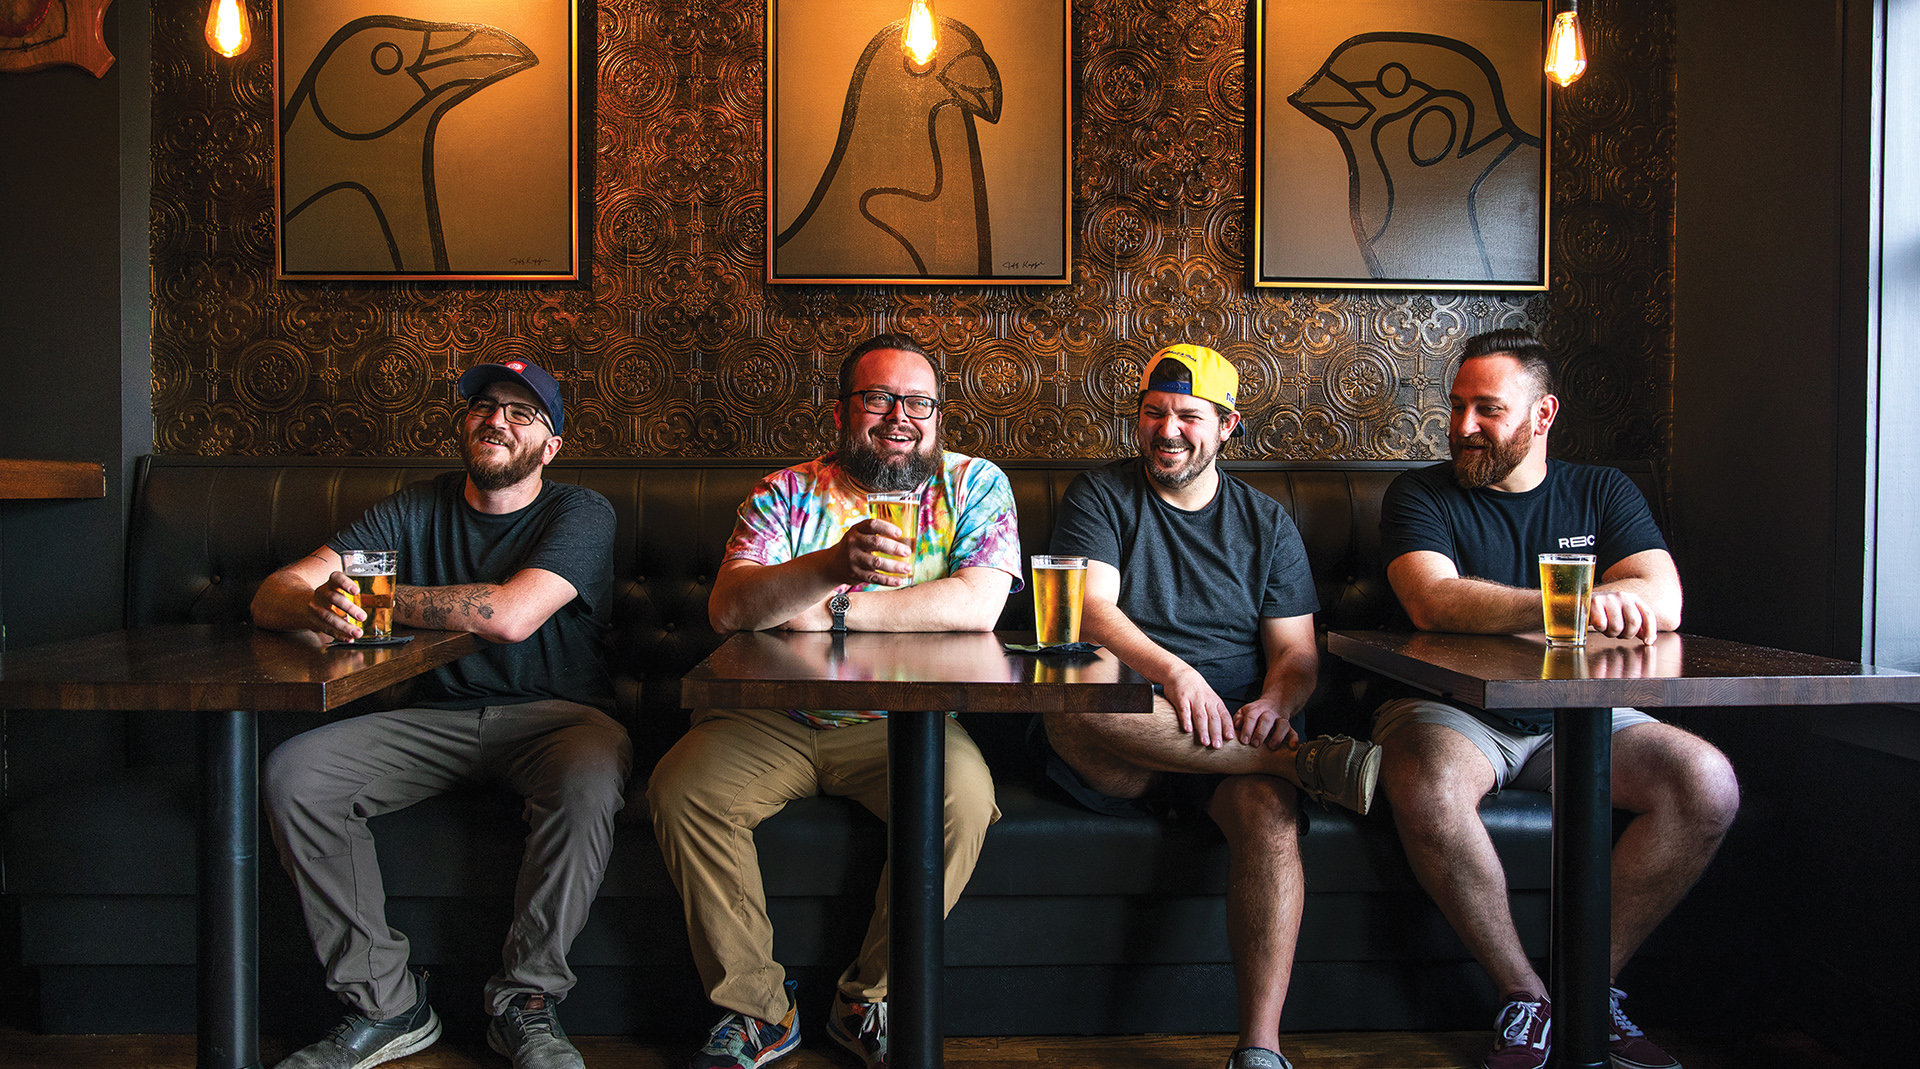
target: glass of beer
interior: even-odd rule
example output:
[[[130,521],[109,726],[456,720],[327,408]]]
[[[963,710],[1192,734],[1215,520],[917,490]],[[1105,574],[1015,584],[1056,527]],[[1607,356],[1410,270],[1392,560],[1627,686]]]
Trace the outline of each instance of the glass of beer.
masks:
[[[1595,556],[1590,554],[1541,554],[1538,559],[1545,632],[1550,646],[1584,646],[1591,602]]]
[[[911,547],[917,547],[920,528],[920,497],[916,491],[871,492],[867,496],[869,518],[886,521],[902,532],[899,539]],[[888,556],[889,560],[901,560],[903,567],[891,570],[900,574],[912,576],[914,560],[911,552],[906,558]]]
[[[1040,644],[1049,646],[1078,642],[1079,638],[1086,582],[1087,557],[1035,555],[1030,558],[1032,575],[1032,590],[1037,639]]]
[[[342,553],[343,571],[356,582],[359,589],[348,597],[367,613],[362,625],[364,638],[390,638],[393,630],[393,608],[398,556],[397,551],[354,549]]]

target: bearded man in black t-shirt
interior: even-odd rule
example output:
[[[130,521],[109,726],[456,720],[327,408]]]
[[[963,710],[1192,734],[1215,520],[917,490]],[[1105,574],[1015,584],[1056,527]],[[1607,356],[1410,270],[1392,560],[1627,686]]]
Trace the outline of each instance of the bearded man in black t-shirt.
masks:
[[[252,603],[255,624],[277,630],[309,630],[336,641],[370,640],[367,612],[348,597],[357,582],[343,571],[343,553],[355,548],[399,551],[392,620],[408,626],[473,632],[488,642],[481,650],[423,677],[411,707],[335,721],[286,741],[264,763],[262,792],[280,859],[294,881],[329,986],[351,1009],[330,1035],[291,1054],[277,1069],[363,1069],[418,1051],[436,1041],[442,1028],[424,989],[424,973],[408,966],[408,941],[387,923],[381,876],[367,820],[475,780],[505,783],[526,799],[527,834],[501,968],[485,986],[489,1046],[519,1069],[579,1069],[583,1063],[554,1014],[576,980],[565,958],[602,880],[631,762],[628,733],[606,713],[614,698],[603,656],[611,617],[613,509],[603,496],[587,488],[544,480],[544,468],[561,448],[564,414],[557,382],[539,366],[519,359],[469,368],[458,384],[468,403],[463,426],[464,470],[412,485],[379,502],[314,552],[268,576]]]
[[[1148,715],[1043,714],[1046,783],[1093,810],[1117,815],[1143,811],[1203,812],[1220,827],[1229,844],[1227,914],[1239,1003],[1239,1037],[1227,1069],[1289,1069],[1278,1047],[1278,1025],[1288,988],[1304,898],[1297,793],[1367,812],[1377,779],[1380,755],[1365,741],[1333,736],[1301,741],[1291,723],[1315,688],[1318,661],[1313,616],[1319,604],[1300,535],[1281,504],[1217,467],[1220,450],[1240,429],[1236,368],[1213,349],[1185,344],[1165,348],[1148,361],[1139,384],[1138,457],[1077,475],[1061,501],[1051,540],[1052,554],[1088,557],[1082,635],[1105,646],[1160,690]]]
[[[1498,634],[1539,631],[1543,623],[1537,561],[1541,553],[1583,551],[1596,555],[1589,630],[1648,643],[1679,624],[1682,596],[1677,569],[1639,491],[1618,470],[1548,461],[1547,436],[1560,406],[1545,348],[1527,332],[1503,329],[1469,339],[1451,389],[1450,462],[1409,472],[1393,481],[1383,503],[1381,533],[1388,578],[1413,626],[1424,630]],[[1529,961],[1511,919],[1503,870],[1477,810],[1481,798],[1504,787],[1552,789],[1552,718],[1550,710],[1467,711],[1426,698],[1396,697],[1377,710],[1372,735],[1384,751],[1381,780],[1413,870],[1506,998],[1484,1069],[1537,1069],[1548,1061],[1551,1037],[1548,989]],[[1726,757],[1702,739],[1629,708],[1613,710],[1612,805],[1637,814],[1613,848],[1611,979],[1705,870],[1735,816],[1740,795]],[[1614,989],[1609,1053],[1612,1069],[1679,1069],[1676,1062],[1627,1020]]]

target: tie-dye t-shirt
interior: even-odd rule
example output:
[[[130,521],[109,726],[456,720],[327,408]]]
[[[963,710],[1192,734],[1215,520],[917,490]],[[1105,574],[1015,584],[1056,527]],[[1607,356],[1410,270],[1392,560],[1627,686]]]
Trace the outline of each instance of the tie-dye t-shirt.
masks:
[[[1014,500],[1005,473],[990,461],[944,451],[941,471],[921,487],[920,527],[916,545],[914,582],[944,578],[965,567],[996,568],[1013,576],[1013,590],[1021,587],[1022,566]],[[836,545],[849,528],[867,518],[866,491],[827,456],[767,475],[738,509],[737,520],[723,559],[742,559],[770,566]],[[822,728],[879,719],[885,711],[787,710],[796,720]],[[892,589],[878,585],[843,586],[835,592]]]

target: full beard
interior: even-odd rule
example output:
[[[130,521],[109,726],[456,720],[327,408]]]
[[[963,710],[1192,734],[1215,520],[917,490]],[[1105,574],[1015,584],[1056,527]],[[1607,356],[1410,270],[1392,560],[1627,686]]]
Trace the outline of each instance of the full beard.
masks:
[[[1506,440],[1495,440],[1480,432],[1451,442],[1454,478],[1458,485],[1467,489],[1485,488],[1503,480],[1523,462],[1531,448],[1532,434],[1530,427],[1522,427]],[[1477,450],[1462,452],[1467,446],[1483,447]]]
[[[930,436],[923,434],[922,440],[906,453],[889,455],[876,446],[870,436],[855,437],[844,429],[834,459],[861,485],[874,492],[915,490],[938,471],[942,445],[940,428],[936,427]]]
[[[490,457],[490,452],[482,447],[482,442],[492,440],[481,437],[488,432],[478,427],[469,437],[465,452],[467,474],[474,486],[484,492],[495,492],[517,484],[537,471],[540,467],[541,449],[536,445],[516,447],[510,441],[505,443],[508,449],[507,455],[496,460]]]
[[[1179,490],[1190,484],[1204,472],[1218,454],[1218,447],[1208,448],[1207,443],[1193,443],[1177,438],[1151,439],[1145,452],[1145,472],[1151,480],[1168,490]],[[1171,469],[1163,469],[1157,450],[1163,446],[1190,449],[1187,459]]]

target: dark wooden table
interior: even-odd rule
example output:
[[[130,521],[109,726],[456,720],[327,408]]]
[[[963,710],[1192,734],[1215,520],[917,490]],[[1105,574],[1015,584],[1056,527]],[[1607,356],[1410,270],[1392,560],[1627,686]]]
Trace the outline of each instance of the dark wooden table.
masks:
[[[1818,706],[1920,702],[1920,674],[1697,636],[1665,633],[1652,645],[1591,636],[1585,649],[1548,648],[1544,636],[1377,632],[1329,632],[1328,652],[1357,665],[1433,693],[1446,700],[1483,709],[1554,708],[1554,844],[1550,986],[1554,1009],[1554,1066],[1604,1069],[1607,1064],[1611,851],[1611,708]]]
[[[478,637],[462,632],[398,630],[414,637],[406,645],[373,648],[327,647],[317,635],[198,625],[139,628],[0,654],[0,707],[27,710],[162,710],[198,714],[202,796],[198,830],[197,1063],[202,1069],[251,1069],[258,1064],[258,769],[257,714],[264,712],[326,712],[478,650]]]
[[[682,680],[682,706],[689,708],[743,707],[889,710],[890,911],[889,1065],[894,1069],[937,1069],[942,1063],[940,1028],[944,955],[942,895],[944,752],[941,719],[945,712],[1026,713],[1050,711],[1138,713],[1151,709],[1152,685],[1104,650],[1093,656],[1070,658],[1005,652],[1003,642],[1032,643],[1031,633],[796,633],[737,632]]]

